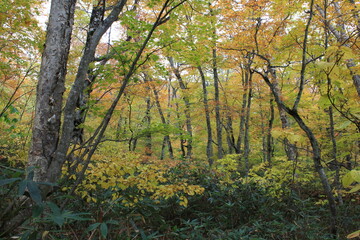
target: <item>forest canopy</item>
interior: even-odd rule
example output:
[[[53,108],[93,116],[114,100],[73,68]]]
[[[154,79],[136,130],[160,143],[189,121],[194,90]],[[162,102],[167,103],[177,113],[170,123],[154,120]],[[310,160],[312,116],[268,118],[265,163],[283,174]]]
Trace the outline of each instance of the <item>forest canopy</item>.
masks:
[[[40,239],[360,239],[359,211],[360,175],[360,23],[359,2],[352,0],[219,0],[215,1],[195,0],[0,0],[0,187],[0,239]]]

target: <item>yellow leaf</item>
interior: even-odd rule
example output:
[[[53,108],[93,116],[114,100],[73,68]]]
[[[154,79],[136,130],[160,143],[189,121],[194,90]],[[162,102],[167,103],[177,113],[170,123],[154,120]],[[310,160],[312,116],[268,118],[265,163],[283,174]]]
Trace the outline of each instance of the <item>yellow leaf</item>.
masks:
[[[346,174],[345,175],[342,180],[344,187],[350,187],[351,184],[355,182],[360,182],[360,171],[356,170],[352,170]]]
[[[353,187],[352,188],[348,193],[352,193],[356,192],[360,190],[360,184],[358,184]]]
[[[348,235],[347,236],[348,239],[357,238],[355,237],[360,237],[360,230],[359,230],[357,231],[356,231]]]

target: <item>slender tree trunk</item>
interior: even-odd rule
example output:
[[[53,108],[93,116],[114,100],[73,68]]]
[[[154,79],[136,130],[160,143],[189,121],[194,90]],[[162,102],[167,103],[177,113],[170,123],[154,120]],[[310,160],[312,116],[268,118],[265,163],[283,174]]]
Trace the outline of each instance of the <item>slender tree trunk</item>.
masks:
[[[230,155],[231,154],[235,152],[235,153],[239,153],[238,149],[236,147],[235,139],[234,135],[233,122],[232,117],[230,113],[229,107],[227,105],[226,110],[226,123],[225,128],[227,136],[228,151]]]
[[[340,179],[340,165],[337,159],[337,143],[335,138],[335,134],[333,110],[331,106],[329,108],[329,121],[330,129],[329,134],[330,132],[330,137],[332,144],[332,157],[333,161],[330,163],[333,164],[335,169],[335,173],[334,184],[337,191],[337,199],[340,205],[344,204],[343,203],[343,201],[341,191],[342,189]]]
[[[170,109],[172,108],[171,97],[171,76],[169,76],[168,85],[168,101],[167,105],[168,109]],[[172,159],[174,159],[174,155],[173,148],[171,142],[170,137],[169,135],[168,143],[169,157]],[[167,124],[170,125],[170,119],[171,115],[169,110],[167,113]]]
[[[345,42],[349,39],[351,38],[346,34],[345,29],[343,26],[339,26],[332,24],[327,20],[326,11],[320,6],[316,4],[315,6],[318,11],[322,17],[321,22],[322,20],[326,28],[334,35],[338,42],[338,43],[342,44],[347,47],[351,46]],[[346,64],[351,73],[353,81],[353,83],[358,95],[359,98],[360,96],[360,76],[357,72],[352,69],[357,65],[353,59],[350,59]],[[357,27],[359,30],[360,26],[360,20],[358,16],[356,11],[355,10],[353,16],[357,21]],[[335,8],[337,9],[339,16],[341,20],[343,15],[341,12],[338,6],[338,2],[334,2]],[[351,3],[354,3],[354,1],[350,0]]]
[[[299,126],[306,134],[308,138],[312,148],[312,156],[314,164],[315,169],[318,174],[328,201],[331,215],[330,222],[331,228],[331,232],[335,238],[337,234],[337,217],[336,204],[334,196],[332,190],[325,172],[322,166],[321,161],[321,150],[318,142],[315,136],[310,128],[306,124],[300,116],[297,109],[299,105],[302,95],[304,87],[305,81],[305,75],[307,63],[306,57],[307,53],[307,43],[310,26],[314,12],[314,0],[310,0],[310,4],[309,17],[307,21],[304,33],[304,37],[302,51],[302,62],[300,76],[299,90],[298,92],[292,108],[288,108],[282,100],[278,90],[274,84],[270,80],[268,76],[268,72],[273,73],[273,68],[270,63],[270,60],[267,60],[268,64],[268,68],[265,74],[261,72],[254,70],[256,72],[261,75],[266,83],[269,87],[274,97],[276,102],[280,109],[283,109],[287,113],[292,116]]]
[[[168,146],[169,156],[172,160],[173,158],[173,152],[172,145],[170,139],[170,137],[167,133],[164,137],[162,145],[162,147],[160,159],[164,159],[165,153],[165,148],[167,144]],[[162,124],[166,126],[167,122],[164,115],[159,99],[158,91],[155,91],[157,90],[153,88],[153,92],[155,97],[155,103],[157,107],[160,117]]]
[[[146,110],[144,119],[145,121],[146,127],[149,129],[151,126],[151,102],[150,95],[149,93],[145,100],[146,102]],[[145,137],[145,153],[147,156],[151,156],[152,154],[152,136],[151,131],[148,131],[148,132]],[[149,91],[147,92],[150,92],[150,89],[151,88],[147,87]]]
[[[324,170],[321,163],[321,152],[320,147],[317,140],[314,135],[311,129],[303,122],[302,118],[298,115],[297,111],[292,110],[288,113],[296,120],[300,127],[306,134],[311,144],[313,152],[313,159],[316,172],[318,173],[328,200],[331,213],[332,216],[331,221],[332,232],[335,236],[337,232],[336,228],[337,218],[336,204],[334,196],[332,192],[332,189],[328,181],[328,179]]]
[[[190,102],[189,97],[187,92],[187,88],[181,76],[179,69],[175,67],[174,63],[171,57],[169,60],[172,70],[178,81],[179,85],[182,90],[182,94],[183,94],[182,98],[184,102],[185,106],[185,107],[186,127],[188,136],[187,137],[187,145],[185,146],[187,149],[185,158],[191,158],[192,156],[192,138],[193,134],[192,131],[192,127],[190,110]]]
[[[228,148],[228,152],[229,154],[238,153],[236,147],[235,139],[234,135],[233,122],[231,111],[231,109],[229,105],[227,96],[225,91],[223,89],[224,93],[224,110],[226,121],[224,125],[223,123],[223,126],[226,132],[226,137]],[[228,82],[229,78],[229,70],[227,70],[225,81],[226,82]]]
[[[183,131],[183,126],[180,115],[179,105],[177,101],[175,101],[175,109],[177,121],[176,123],[177,127],[180,131],[178,135],[179,135],[180,143],[181,158],[185,158],[186,154],[185,148],[185,140],[183,140],[183,134],[182,129]],[[172,92],[171,97],[172,99],[176,99],[177,97],[177,89],[173,87],[172,88]],[[170,105],[170,100],[169,103]]]
[[[95,69],[93,70],[89,70],[87,79],[84,82],[84,92],[80,93],[74,117],[74,128],[72,136],[72,141],[70,141],[74,144],[82,144],[84,139],[84,129],[82,125],[85,123],[87,115],[89,108],[89,103],[90,95],[93,89],[92,88],[95,81],[99,74],[99,69]],[[100,66],[104,66],[107,63],[109,59],[105,59],[100,62]]]
[[[236,144],[236,149],[238,150],[238,154],[242,153],[242,140],[244,136],[245,114],[246,116],[246,107],[248,96],[248,79],[246,78],[244,69],[243,68],[242,75],[242,83],[243,89],[242,100],[242,104],[239,116],[240,119],[239,124],[239,132]]]
[[[116,135],[116,140],[120,141],[121,139],[121,135],[125,135],[126,133],[126,126],[127,124],[126,119],[124,116],[123,118],[121,114],[120,113],[119,119],[117,124]],[[123,110],[124,109],[120,110],[123,111]]]
[[[295,145],[293,144],[285,137],[283,140],[283,144],[288,160],[293,161],[296,159],[297,153],[297,149]],[[290,121],[285,110],[283,109],[277,104],[281,122],[281,128],[285,130],[290,128],[291,126]],[[282,97],[282,93],[280,87],[279,89],[279,85],[277,77],[274,69],[271,70],[272,83],[274,87],[274,89],[280,97],[281,98]]]
[[[212,135],[211,123],[209,107],[208,102],[208,94],[206,84],[206,80],[203,72],[201,67],[199,65],[198,69],[200,74],[202,84],[203,92],[203,102],[204,106],[205,114],[207,129],[207,145],[206,152],[208,160],[210,167],[213,163],[213,149],[212,144],[213,140]]]
[[[337,229],[336,224],[337,220],[336,205],[335,199],[330,185],[328,179],[324,170],[321,163],[321,150],[317,140],[311,129],[308,127],[298,113],[296,109],[291,109],[285,105],[282,101],[280,96],[274,85],[270,81],[267,75],[257,71],[256,72],[261,75],[267,84],[269,86],[277,104],[291,116],[292,116],[302,130],[304,131],[308,138],[312,148],[312,156],[314,164],[315,169],[318,174],[320,179],[329,204],[329,208],[331,213],[331,223],[332,233],[336,236]]]
[[[218,155],[217,155],[220,160],[223,156],[222,131],[222,126],[220,108],[220,100],[219,85],[219,81],[217,65],[217,56],[216,49],[212,49],[213,57],[213,70],[214,84],[215,96],[214,101],[215,99],[215,109],[216,127],[217,141]]]
[[[272,137],[272,133],[271,135],[274,119],[274,110],[273,99],[270,99],[270,117],[268,122],[267,137],[267,148],[266,152],[267,156],[267,160],[271,165],[271,161],[273,150]]]
[[[268,157],[267,150],[267,134],[266,136],[267,131],[265,126],[264,121],[261,120],[261,126],[262,142],[262,148],[263,158],[263,162],[268,162],[267,157]],[[260,107],[260,115],[261,119],[264,119],[265,117],[262,111],[262,107],[260,103],[259,109]]]
[[[250,116],[251,110],[250,112],[251,107],[252,97],[252,76],[253,74],[249,72],[247,78],[248,76],[248,85],[249,89],[248,90],[247,101],[246,110],[245,121],[244,128],[245,126],[244,137],[244,158],[246,173],[247,174],[249,170],[249,163],[250,145],[250,141],[249,132],[250,124],[249,126],[250,120]]]

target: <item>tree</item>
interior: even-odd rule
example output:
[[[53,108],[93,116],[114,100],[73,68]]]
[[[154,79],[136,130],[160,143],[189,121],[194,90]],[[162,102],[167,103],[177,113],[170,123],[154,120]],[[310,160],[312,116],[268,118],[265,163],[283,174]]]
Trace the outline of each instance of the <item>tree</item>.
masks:
[[[50,14],[47,31],[45,46],[42,58],[37,94],[33,132],[31,148],[29,154],[29,166],[33,166],[37,167],[34,171],[34,181],[39,182],[53,182],[54,174],[56,175],[55,179],[57,178],[61,169],[53,165],[55,161],[60,161],[56,158],[59,139],[62,109],[63,95],[65,88],[66,66],[69,53],[76,0],[70,0],[64,1],[56,0],[52,0]],[[49,192],[43,191],[43,198]]]
[[[206,85],[206,81],[205,76],[203,72],[201,67],[199,65],[198,70],[200,75],[203,92],[203,100],[205,115],[207,131],[207,143],[206,152],[209,164],[210,165],[214,164],[213,163],[213,154],[212,141],[213,143],[211,124],[210,113],[208,101],[208,94]]]

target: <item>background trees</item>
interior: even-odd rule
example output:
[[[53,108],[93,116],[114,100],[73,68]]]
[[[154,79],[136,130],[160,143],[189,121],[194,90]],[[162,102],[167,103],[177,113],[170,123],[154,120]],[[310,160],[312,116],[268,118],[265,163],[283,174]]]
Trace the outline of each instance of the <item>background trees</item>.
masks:
[[[114,234],[117,228],[111,228],[112,219],[128,224],[127,231],[131,235],[147,224],[150,228],[141,230],[146,235],[157,229],[168,239],[178,226],[188,239],[196,224],[192,220],[208,224],[199,232],[193,231],[198,237],[223,236],[276,238],[267,231],[274,228],[281,238],[311,239],[311,233],[323,228],[326,239],[329,225],[334,236],[344,236],[343,228],[353,215],[344,213],[358,200],[356,195],[349,195],[341,184],[344,175],[347,189],[358,182],[357,173],[359,153],[358,37],[359,31],[358,7],[354,1],[215,1],[136,1],[53,1],[47,28],[44,49],[37,40],[43,35],[30,11],[37,3],[1,4],[21,20],[13,21],[6,15],[2,15],[1,56],[2,60],[0,114],[2,136],[0,154],[4,176],[0,183],[11,188],[19,188],[20,198],[4,209],[4,219],[13,220],[16,212],[25,212],[23,202],[35,201],[37,206],[61,214],[67,211],[54,209],[78,208],[72,198],[85,202],[84,210],[93,213],[89,236]],[[11,173],[10,166],[21,166],[29,149],[27,178],[23,180]],[[275,203],[279,218],[271,212],[257,212],[249,202],[260,203],[263,199],[265,207]],[[316,204],[330,206],[331,213],[313,212]],[[323,219],[310,228],[308,221],[315,214]],[[33,124],[31,145],[24,124]],[[27,211],[28,224],[43,232]],[[17,225],[8,226],[3,220],[1,228],[9,234]],[[304,215],[285,214],[285,206]],[[131,213],[142,215],[144,223],[135,219]],[[148,213],[158,216],[158,222],[146,217]],[[10,201],[14,196],[5,191],[4,196]],[[252,215],[265,216],[258,223]],[[240,195],[250,190],[249,200]],[[37,76],[37,98],[33,95]],[[41,48],[43,52],[41,65],[38,52]],[[303,208],[297,210],[295,205],[301,202]],[[214,226],[206,218],[216,219]],[[300,235],[305,229],[310,235]],[[117,207],[119,215],[111,211]],[[287,228],[287,233],[278,231]],[[246,210],[238,212],[235,208]]]

